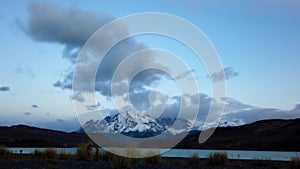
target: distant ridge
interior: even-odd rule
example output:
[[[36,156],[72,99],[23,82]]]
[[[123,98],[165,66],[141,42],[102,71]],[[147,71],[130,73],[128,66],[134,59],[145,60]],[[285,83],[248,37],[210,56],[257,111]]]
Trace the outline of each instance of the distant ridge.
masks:
[[[220,127],[216,129],[212,136],[206,142],[202,144],[198,144],[198,140],[200,132],[195,133],[188,136],[181,142],[175,148],[201,149],[209,149],[232,150],[259,150],[266,151],[270,150],[283,151],[300,151],[300,119],[288,120],[281,120],[266,120],[258,121],[253,123],[240,126],[232,127]]]
[[[67,133],[65,132],[46,129],[43,129],[35,127],[23,125],[13,125],[15,126],[7,127],[0,127],[0,145],[4,145],[8,147],[75,147],[79,144],[89,139],[88,138],[85,134],[74,133],[76,132],[71,133]]]

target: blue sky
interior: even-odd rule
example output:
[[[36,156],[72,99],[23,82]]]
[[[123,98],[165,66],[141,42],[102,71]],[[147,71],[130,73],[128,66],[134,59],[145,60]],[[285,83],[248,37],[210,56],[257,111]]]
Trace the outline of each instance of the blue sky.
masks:
[[[28,21],[31,17],[28,10],[28,5],[33,3],[52,4],[63,10],[76,9],[83,11],[93,11],[106,14],[114,18],[141,12],[162,12],[172,14],[184,18],[196,26],[205,33],[215,47],[224,66],[238,74],[227,81],[227,96],[246,104],[258,107],[291,110],[296,104],[300,103],[299,76],[300,69],[299,65],[300,61],[300,3],[296,0],[263,0],[243,1],[235,0],[223,1],[219,0],[213,1],[173,1],[169,0],[163,1],[85,1],[27,1],[8,0],[0,2],[0,31],[1,35],[0,42],[1,46],[0,87],[4,87],[0,92],[0,125],[9,125],[18,123],[33,124],[44,122],[68,120],[76,116],[70,96],[72,90],[55,87],[54,83],[63,78],[73,69],[73,64],[61,55],[66,45],[56,42],[36,41],[32,36],[25,34],[20,25],[28,25]],[[163,48],[181,56],[194,55],[179,43],[163,37],[146,35],[135,39],[143,42],[149,47]],[[210,91],[210,86],[203,67],[198,63],[187,59],[199,80],[201,91],[209,95]]]

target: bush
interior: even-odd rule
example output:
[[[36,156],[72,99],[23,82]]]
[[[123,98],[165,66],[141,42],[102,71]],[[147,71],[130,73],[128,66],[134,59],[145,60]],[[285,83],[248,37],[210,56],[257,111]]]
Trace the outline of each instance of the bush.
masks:
[[[153,163],[157,164],[162,163],[163,160],[162,159],[161,155],[157,152],[155,150],[151,150],[145,154],[147,155],[145,156],[149,156],[145,158],[144,157],[143,162],[148,163]]]
[[[72,154],[66,153],[65,150],[63,150],[58,153],[56,149],[52,148],[48,148],[44,150],[43,151],[38,149],[35,149],[33,153],[34,156],[50,159],[56,159],[63,160],[74,159],[74,155]]]
[[[111,158],[115,155],[111,153],[106,151],[102,151],[98,153],[98,155],[97,159],[98,159],[102,160],[107,161],[111,159],[113,159]]]
[[[198,154],[194,153],[196,154],[194,154],[188,159],[188,163],[190,164],[197,165],[201,162],[200,161]]]
[[[93,152],[93,143],[89,141],[89,142],[84,143],[80,144],[77,148],[77,159],[80,160],[93,160],[94,153]]]
[[[5,155],[3,156],[7,155],[12,154],[8,149],[3,146],[0,146],[0,156]]]
[[[132,168],[132,163],[135,162],[140,162],[140,159],[136,158],[130,158],[133,157],[137,157],[141,155],[141,153],[139,149],[130,147],[126,147],[125,149],[110,149],[111,152],[115,152],[113,153],[107,152],[104,154],[108,157],[107,158],[111,159],[111,162],[112,168],[117,169],[128,169]],[[118,154],[122,155],[124,156],[115,155]],[[124,157],[125,156],[127,157]]]
[[[131,158],[118,156],[117,155],[113,155],[111,163],[112,167],[112,168],[117,169],[131,169]]]
[[[74,155],[69,153],[66,153],[65,150],[63,150],[59,152],[58,157],[59,160],[67,160],[74,159]]]
[[[217,152],[210,154],[207,160],[208,160],[208,164],[211,165],[227,165],[228,161],[228,156],[226,152],[222,152],[218,153]]]
[[[273,164],[271,163],[273,163],[271,159],[253,159],[252,161],[252,165],[255,166],[269,166]]]
[[[36,156],[42,156],[43,155],[43,151],[36,149],[35,149],[33,154]]]
[[[291,160],[291,169],[300,169],[300,157],[293,157]]]
[[[52,148],[46,148],[48,149],[44,150],[43,155],[45,158],[50,159],[55,159],[57,156],[58,155],[56,149]]]

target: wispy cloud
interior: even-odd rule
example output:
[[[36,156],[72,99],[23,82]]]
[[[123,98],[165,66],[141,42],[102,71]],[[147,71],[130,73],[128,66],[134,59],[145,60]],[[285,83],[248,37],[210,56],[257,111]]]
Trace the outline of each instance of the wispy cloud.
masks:
[[[36,75],[32,69],[31,67],[26,67],[26,68],[19,65],[18,65],[15,71],[16,74],[24,74],[30,76],[32,78],[36,77]]]
[[[33,113],[31,112],[24,112],[24,115],[27,116],[31,115]]]
[[[74,94],[69,97],[73,100],[75,100],[79,102],[84,102],[85,101],[84,97],[83,97],[81,92],[74,92],[76,93],[72,93]]]
[[[234,68],[229,67],[225,67],[227,68],[224,68],[224,70],[221,70],[218,72],[213,73],[210,77],[210,79],[213,81],[211,82],[216,82],[224,80],[228,80],[234,77],[236,77],[240,74],[232,69]]]
[[[55,120],[58,122],[63,123],[66,121],[64,120],[59,118]]]
[[[95,105],[88,105],[85,107],[89,110],[95,110],[100,107],[100,103],[99,102]]]

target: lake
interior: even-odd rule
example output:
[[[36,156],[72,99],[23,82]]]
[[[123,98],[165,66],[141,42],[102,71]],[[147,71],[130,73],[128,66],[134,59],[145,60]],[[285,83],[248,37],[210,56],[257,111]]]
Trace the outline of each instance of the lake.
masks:
[[[167,151],[164,149],[159,149],[159,151],[164,152],[161,157],[177,157],[186,158],[190,157],[195,154],[197,154],[201,158],[206,158],[208,157],[210,153],[219,152],[225,152],[228,154],[228,158],[231,159],[241,159],[245,160],[260,159],[275,160],[286,161],[290,161],[292,157],[300,157],[300,152],[289,152],[267,151],[256,151],[234,150],[203,150],[181,149],[171,149]],[[28,154],[32,153],[37,149],[42,151],[46,149],[47,148],[7,148],[14,153],[20,153],[21,149],[23,154]],[[75,154],[77,150],[77,148],[54,148],[58,151],[56,152],[61,152],[63,151],[67,153]],[[149,151],[149,149],[143,149],[140,151],[145,152]]]

